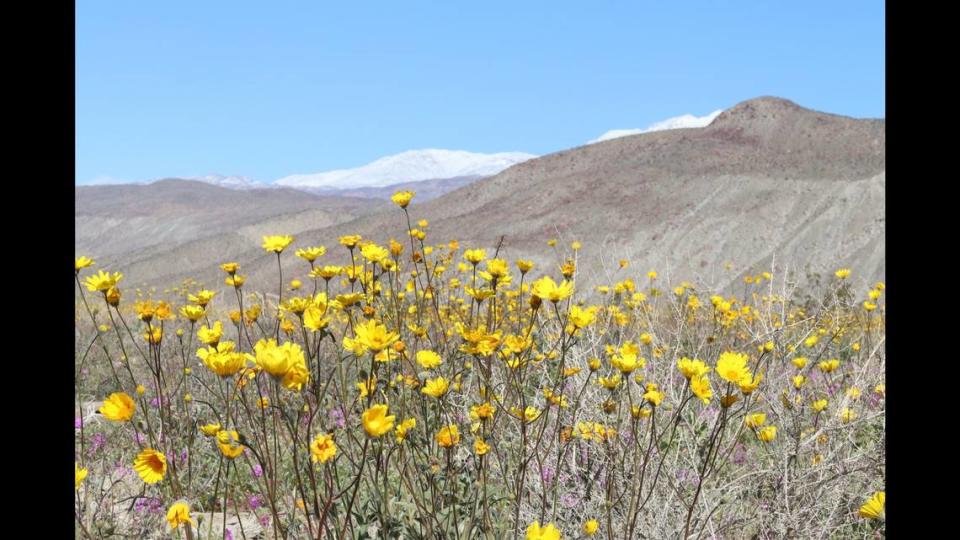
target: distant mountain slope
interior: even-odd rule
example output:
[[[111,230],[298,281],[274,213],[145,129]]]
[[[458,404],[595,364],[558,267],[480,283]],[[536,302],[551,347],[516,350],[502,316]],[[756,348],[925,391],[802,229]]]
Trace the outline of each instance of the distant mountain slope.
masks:
[[[168,179],[143,185],[78,186],[75,191],[75,247],[78,253],[94,253],[105,263],[112,260],[124,266],[155,253],[164,254],[191,242],[235,236],[254,242],[263,223],[273,223],[291,232],[325,227],[357,217],[387,203],[368,199],[312,195],[288,189],[273,189],[242,191],[220,187],[199,181]],[[169,261],[161,265],[165,268],[183,268],[184,261]]]
[[[616,129],[607,131],[599,137],[588,142],[587,144],[591,144],[626,136],[664,130],[705,127],[711,123],[724,110],[717,110],[704,116],[700,117],[689,114],[673,117],[654,123],[646,128],[624,129]]]
[[[383,187],[371,187],[332,189],[307,189],[310,193],[352,197],[376,198],[378,199],[389,200],[392,195],[398,191],[407,190],[414,191],[418,201],[426,201],[435,198],[483,178],[485,176],[460,176],[458,177],[433,179],[399,183]]]
[[[276,180],[275,185],[299,188],[328,188],[345,189],[382,187],[394,184],[426,180],[474,176],[488,176],[496,174],[513,165],[538,156],[519,152],[509,152],[489,154],[437,149],[426,149],[409,151],[381,158],[361,167],[317,173],[292,175]]]
[[[245,176],[211,174],[209,175],[185,178],[188,180],[194,180],[222,187],[241,190],[260,189],[271,188],[271,185],[255,181]]]
[[[386,199],[398,189],[414,189],[421,193],[421,200],[436,197],[481,178],[492,176],[513,165],[538,156],[520,152],[506,152],[490,154],[437,149],[426,149],[409,151],[384,157],[360,167],[309,174],[290,175],[269,183],[255,181],[244,176],[214,174],[178,178],[236,190],[293,189],[327,197],[356,197]],[[101,178],[90,184],[81,184],[84,188],[120,185],[125,186],[146,186],[165,180],[126,182],[109,178]]]
[[[430,220],[428,241],[443,242],[456,237],[464,247],[494,247],[502,234],[506,237],[500,256],[532,258],[540,265],[534,274],[555,273],[561,254],[553,255],[545,243],[548,238],[560,239],[557,249],[569,254],[568,243],[578,239],[584,246],[579,255],[581,288],[643,274],[656,268],[667,283],[699,277],[717,286],[735,285],[745,272],[766,271],[774,259],[779,269],[832,271],[837,264],[853,268],[857,279],[882,279],[885,265],[885,121],[861,120],[812,111],[780,98],[757,98],[724,111],[707,127],[653,132],[618,138],[559,152],[517,164],[500,173],[426,202],[415,201],[409,209],[413,218]],[[265,255],[253,238],[246,245],[235,239],[211,243],[216,247],[205,264],[156,270],[167,260],[181,261],[201,251],[200,241],[123,266],[130,274],[171,284],[189,276],[220,284],[217,262],[239,259],[253,287],[275,287],[275,259]],[[339,235],[358,233],[380,242],[405,237],[403,214],[394,207],[311,229],[271,231],[297,234],[296,246],[322,244],[331,248],[327,259],[338,262],[346,252],[337,245]],[[291,257],[285,278],[305,274],[307,266]],[[617,271],[617,259],[631,259],[629,269]],[[726,262],[733,263],[731,272],[722,269]]]
[[[723,263],[730,262],[741,272],[765,269],[775,257],[778,265],[824,271],[837,264],[849,265],[867,280],[884,275],[885,121],[863,120],[816,112],[779,98],[760,98],[741,103],[719,115],[707,128],[661,131],[614,139],[544,156],[518,165],[426,203],[411,205],[412,216],[430,220],[431,236],[438,241],[454,237],[471,244],[494,246],[500,235],[506,235],[503,253],[512,258],[547,253],[546,238],[582,241],[581,260],[603,260],[607,268],[615,268],[618,258],[632,259],[635,273],[655,268],[677,280],[699,276],[723,285],[742,276],[722,272]],[[329,229],[300,235],[303,243],[320,242],[352,231],[385,241],[384,227],[397,236],[403,220],[398,214],[372,215]],[[583,262],[585,273],[600,272]]]

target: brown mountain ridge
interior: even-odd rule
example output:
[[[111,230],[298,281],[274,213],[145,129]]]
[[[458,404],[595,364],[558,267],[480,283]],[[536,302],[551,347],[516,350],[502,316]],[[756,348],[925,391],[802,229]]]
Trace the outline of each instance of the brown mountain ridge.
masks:
[[[722,113],[708,127],[654,132],[624,137],[553,153],[518,165],[429,201],[410,204],[411,217],[430,220],[428,242],[437,243],[457,238],[463,246],[493,248],[504,235],[501,257],[533,259],[540,267],[533,272],[557,274],[556,268],[573,240],[581,241],[579,287],[614,281],[656,269],[667,282],[699,279],[721,288],[738,282],[743,275],[763,271],[826,272],[848,265],[860,280],[883,279],[885,256],[885,122],[881,119],[856,119],[809,110],[785,99],[765,97],[745,101]],[[155,220],[168,221],[150,197],[140,196],[108,208],[112,234],[100,234],[103,208],[92,212],[88,196],[77,196],[77,253],[96,257],[110,253],[110,269],[125,271],[131,284],[175,285],[185,277],[196,277],[211,285],[222,286],[217,263],[239,260],[253,287],[275,289],[275,260],[260,249],[259,234],[295,234],[295,246],[327,245],[330,261],[343,261],[338,236],[357,233],[381,243],[406,235],[402,211],[377,201],[333,197],[318,201],[301,194],[280,194],[256,214],[223,189],[204,185],[204,193],[212,193],[209,208],[220,208],[208,235],[189,235],[189,227],[200,227],[188,213],[178,219],[188,222],[183,231],[167,233],[183,240],[179,243],[156,243],[127,252],[115,247],[138,244],[126,238],[142,220],[143,208],[156,208]],[[290,254],[285,263],[285,279],[304,276],[307,265]],[[556,237],[564,254],[552,252],[545,242]],[[617,259],[631,260],[628,270],[617,270]]]

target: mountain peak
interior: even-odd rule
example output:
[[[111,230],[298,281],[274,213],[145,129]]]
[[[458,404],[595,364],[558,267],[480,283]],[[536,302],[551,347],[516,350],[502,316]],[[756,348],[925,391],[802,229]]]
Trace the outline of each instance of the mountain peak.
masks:
[[[804,108],[789,100],[771,96],[763,96],[742,102],[724,111],[714,119],[711,125],[716,126],[726,124],[734,124],[739,125],[756,122],[758,120],[774,120],[785,115],[802,111],[815,112]]]
[[[864,157],[873,155],[875,150],[883,142],[884,119],[860,119],[818,111],[804,107],[783,98],[765,96],[741,102],[720,114],[706,129],[707,136],[727,138],[734,140],[749,141],[753,144],[780,146],[789,152],[795,152],[803,148],[812,148],[816,139],[837,139],[838,134],[846,132],[861,132],[864,136],[859,138],[855,137],[849,140],[857,141],[856,148],[820,147],[823,152],[862,152]],[[825,157],[821,155],[816,161],[822,161]],[[865,141],[869,141],[867,145],[859,145]]]
[[[816,119],[820,121],[842,121],[857,120],[852,118],[818,111],[801,106],[792,101],[782,98],[771,96],[764,96],[744,101],[722,112],[708,127],[713,128],[738,128],[750,131],[763,130],[787,123],[795,122],[803,118]]]

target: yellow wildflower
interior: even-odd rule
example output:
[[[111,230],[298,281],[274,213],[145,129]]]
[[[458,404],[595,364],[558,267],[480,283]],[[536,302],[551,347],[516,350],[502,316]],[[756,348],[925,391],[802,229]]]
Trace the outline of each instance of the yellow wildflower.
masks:
[[[310,447],[311,455],[311,460],[315,463],[325,463],[334,457],[337,451],[337,447],[331,435],[322,433],[317,435],[311,443]]]
[[[545,526],[541,527],[539,521],[535,521],[527,527],[526,536],[526,540],[560,540],[562,539],[560,531],[551,523],[546,524]]]
[[[196,526],[196,522],[190,515],[190,510],[189,506],[186,502],[181,500],[176,502],[170,506],[166,515],[166,519],[172,529],[177,529],[180,525],[187,524]]]
[[[363,426],[367,434],[371,437],[379,437],[393,429],[395,419],[394,415],[387,415],[388,409],[387,405],[377,404],[367,409],[362,415],[362,420]]]
[[[88,474],[88,469],[80,467],[79,463],[75,463],[75,490],[78,490],[84,480]]]
[[[456,445],[460,442],[460,437],[457,425],[450,425],[443,428],[436,434],[435,438],[440,447],[449,448]]]
[[[868,501],[859,508],[859,516],[869,519],[882,519],[885,515],[885,491],[879,491],[874,494]]]
[[[294,241],[293,236],[283,235],[274,235],[272,236],[263,236],[263,241],[262,248],[269,252],[280,253]]]
[[[145,483],[149,484],[153,484],[158,482],[164,478],[167,468],[167,461],[164,454],[151,448],[147,448],[139,453],[134,462],[134,469]]]
[[[110,395],[99,409],[100,413],[110,421],[125,422],[131,419],[135,411],[136,407],[132,397],[123,392],[118,392]]]
[[[751,377],[750,371],[747,367],[748,356],[746,354],[733,352],[723,352],[720,357],[717,364],[716,369],[717,374],[724,380],[738,385],[745,380],[749,381]]]
[[[431,380],[427,380],[425,386],[421,389],[421,393],[438,399],[443,397],[449,391],[449,381],[442,377],[438,377]]]

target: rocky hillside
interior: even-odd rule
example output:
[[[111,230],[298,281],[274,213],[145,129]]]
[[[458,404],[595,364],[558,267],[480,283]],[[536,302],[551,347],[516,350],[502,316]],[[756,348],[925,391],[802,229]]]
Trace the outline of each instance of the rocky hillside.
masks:
[[[410,205],[412,217],[430,220],[429,239],[439,242],[457,237],[465,247],[494,247],[503,234],[502,256],[531,258],[552,272],[564,254],[550,251],[545,240],[558,238],[558,251],[578,239],[584,246],[579,255],[584,286],[624,278],[627,271],[616,271],[618,259],[629,259],[634,277],[654,268],[670,282],[699,278],[721,287],[736,282],[742,275],[767,270],[775,263],[778,271],[832,271],[836,265],[850,266],[861,279],[882,279],[885,259],[885,121],[856,119],[808,110],[784,99],[764,97],[747,101],[723,112],[707,127],[654,132],[619,138],[551,154],[515,165],[493,177],[481,180],[431,200]],[[264,255],[252,233],[241,238],[231,230],[118,264],[136,284],[139,278],[170,285],[187,276],[222,282],[215,264],[229,259],[241,261],[254,287],[275,283],[273,259]],[[298,245],[325,244],[335,260],[339,251],[337,236],[358,233],[381,242],[405,235],[402,213],[394,207],[379,211],[357,207],[326,223],[300,227],[295,219],[311,202],[290,203],[290,223],[280,219],[269,223],[271,233],[295,234]],[[103,255],[110,236],[98,245],[88,244],[91,256]],[[290,254],[290,268],[301,273],[307,267]],[[229,213],[230,203],[210,204]],[[81,212],[78,194],[78,232]],[[209,260],[195,260],[202,252]]]

